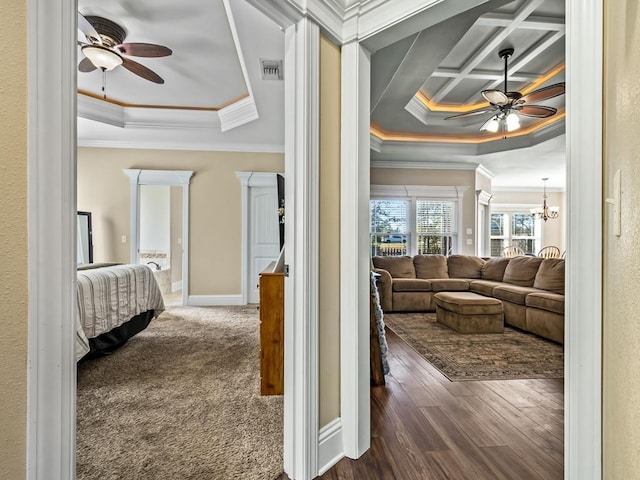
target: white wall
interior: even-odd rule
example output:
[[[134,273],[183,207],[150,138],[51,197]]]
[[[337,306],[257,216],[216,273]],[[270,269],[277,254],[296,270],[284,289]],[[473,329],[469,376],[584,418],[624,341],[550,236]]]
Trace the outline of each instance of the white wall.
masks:
[[[144,251],[165,252],[169,255],[171,243],[170,214],[170,187],[161,185],[140,185],[140,252]]]

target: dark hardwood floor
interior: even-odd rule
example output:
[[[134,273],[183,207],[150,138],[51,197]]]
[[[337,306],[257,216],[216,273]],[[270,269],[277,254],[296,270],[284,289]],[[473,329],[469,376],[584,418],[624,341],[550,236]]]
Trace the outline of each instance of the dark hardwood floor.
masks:
[[[563,479],[563,380],[556,379],[451,382],[394,334],[387,330],[391,374],[386,377],[386,386],[371,388],[371,447],[359,460],[343,459],[320,478],[326,480],[394,479],[401,480],[496,480],[500,479],[527,480],[550,480]]]

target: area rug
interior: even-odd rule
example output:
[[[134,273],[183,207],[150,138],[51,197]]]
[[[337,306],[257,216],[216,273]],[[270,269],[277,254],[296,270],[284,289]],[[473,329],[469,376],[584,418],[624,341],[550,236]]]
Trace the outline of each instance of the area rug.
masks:
[[[259,347],[259,318],[255,307],[169,307],[142,332],[110,356],[87,361],[78,365],[77,410],[77,478],[82,480],[109,479],[256,479],[275,479],[283,472],[283,396],[260,396]]]
[[[504,334],[461,334],[437,322],[435,313],[389,313],[384,316],[385,324],[425,359],[452,381],[477,380],[552,378],[563,378],[564,359],[562,346],[534,335],[505,326]]]

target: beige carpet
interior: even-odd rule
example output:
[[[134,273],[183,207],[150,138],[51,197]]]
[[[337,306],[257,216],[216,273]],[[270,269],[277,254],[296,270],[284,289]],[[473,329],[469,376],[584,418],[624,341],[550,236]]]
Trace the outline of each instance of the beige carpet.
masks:
[[[143,480],[180,479],[274,479],[282,473],[283,401],[281,396],[262,397],[259,393],[259,322],[256,307],[170,307],[144,330],[111,356],[85,362],[78,366],[77,435],[77,478],[81,480],[130,479]]]
[[[504,334],[460,334],[437,322],[434,313],[389,313],[384,315],[384,323],[423,357],[452,381],[543,378],[563,378],[564,359],[562,346],[532,334],[505,326]]]

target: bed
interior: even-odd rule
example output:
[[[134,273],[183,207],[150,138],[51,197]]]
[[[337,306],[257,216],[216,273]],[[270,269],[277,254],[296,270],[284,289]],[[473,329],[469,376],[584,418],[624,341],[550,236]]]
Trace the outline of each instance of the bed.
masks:
[[[165,309],[162,295],[151,269],[145,265],[92,264],[78,269],[77,276],[76,352],[76,361],[111,353],[125,343],[130,338],[146,328],[152,319],[161,314]]]

